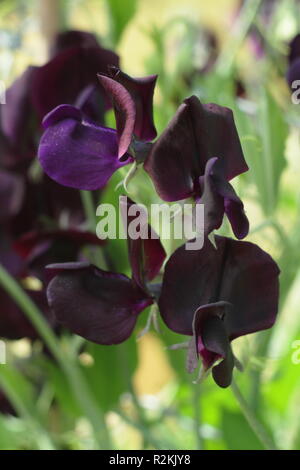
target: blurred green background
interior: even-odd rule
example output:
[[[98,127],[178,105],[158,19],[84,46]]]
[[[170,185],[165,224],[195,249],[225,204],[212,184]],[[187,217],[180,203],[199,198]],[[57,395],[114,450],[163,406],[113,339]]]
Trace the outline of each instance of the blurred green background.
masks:
[[[295,341],[300,340],[299,292],[300,288],[300,184],[300,154],[299,149],[300,105],[293,105],[285,78],[289,40],[300,30],[300,8],[295,0],[276,1],[273,13],[266,26],[261,10],[264,2],[250,0],[238,17],[237,10],[240,2],[232,0],[209,2],[204,0],[63,0],[0,0],[0,77],[7,86],[30,64],[43,64],[47,59],[47,46],[57,31],[64,29],[80,29],[94,32],[104,46],[115,49],[120,54],[122,70],[133,75],[160,74],[155,97],[155,122],[160,133],[181,101],[193,93],[205,102],[215,102],[233,109],[243,148],[250,171],[233,182],[244,202],[251,226],[248,239],[272,254],[281,267],[281,301],[278,321],[272,330],[240,339],[234,343],[234,351],[244,367],[244,373],[236,372],[236,379],[252,409],[271,435],[279,449],[300,449],[300,359],[295,361]],[[79,357],[80,367],[103,413],[115,447],[121,449],[157,448],[164,449],[262,449],[261,444],[249,426],[230,389],[221,390],[209,378],[199,386],[192,383],[193,378],[185,372],[185,351],[169,351],[166,346],[180,341],[162,326],[162,335],[150,332],[137,342],[135,336],[121,346],[104,347],[88,344]],[[0,449],[38,448],[90,449],[95,447],[90,423],[74,398],[62,370],[41,353],[37,344],[33,348],[26,339],[9,343],[7,365],[0,365],[0,372],[21,402],[23,413],[18,417],[0,415]],[[142,193],[142,202],[153,202],[152,190],[138,174],[136,190]],[[208,58],[207,35],[212,35],[217,44],[212,66],[204,70]],[[263,53],[257,52],[255,42],[250,33],[254,25],[263,39]],[[102,197],[105,202],[117,197],[114,188],[118,175]],[[76,346],[73,338],[61,338],[61,348],[69,349]],[[114,244],[111,250],[118,257],[124,246]],[[221,230],[223,234],[231,233],[225,223]],[[236,92],[241,83],[243,88],[242,96]],[[138,327],[144,327],[144,315]]]

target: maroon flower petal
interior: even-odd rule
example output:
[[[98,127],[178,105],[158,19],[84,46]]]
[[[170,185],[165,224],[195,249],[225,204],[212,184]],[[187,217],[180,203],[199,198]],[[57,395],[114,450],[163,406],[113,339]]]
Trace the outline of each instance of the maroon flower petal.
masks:
[[[212,230],[217,229],[221,226],[225,212],[231,224],[234,233],[237,238],[240,239],[244,238],[248,233],[249,229],[249,223],[244,211],[244,207],[242,202],[231,185],[223,176],[222,171],[219,167],[219,159],[213,158],[207,162],[204,177],[200,178],[200,183],[203,192],[201,197],[199,199],[200,203],[204,203],[205,225],[205,233],[209,234]]]
[[[127,153],[121,162],[118,158],[118,149],[117,136],[114,130],[96,125],[82,119],[80,110],[69,105],[61,105],[46,116],[44,124],[47,128],[40,142],[38,154],[41,165],[47,175],[57,182],[65,186],[86,190],[93,190],[102,188],[117,169],[131,162],[133,160]]]
[[[69,30],[60,33],[56,35],[54,42],[50,50],[50,56],[54,57],[64,50],[68,48],[76,46],[89,47],[99,47],[99,44],[94,34],[85,31],[73,30]]]
[[[228,336],[223,321],[228,305],[226,302],[217,302],[217,303],[201,306],[196,310],[193,321],[193,335],[197,357],[201,357],[204,369],[207,370],[220,358],[225,358],[227,354],[229,343]]]
[[[124,275],[102,271],[94,266],[78,263],[77,270],[73,263],[69,270],[68,265],[54,266],[55,271],[60,270],[59,274],[50,282],[47,292],[49,304],[53,310],[57,320],[74,333],[96,343],[108,345],[121,343],[129,337],[135,326],[138,316],[152,301],[137,285]]]
[[[91,84],[97,85],[97,73],[105,72],[109,64],[118,65],[119,59],[117,55],[111,51],[98,47],[84,47],[79,46],[65,49],[44,66],[37,68],[33,77],[31,85],[31,100],[41,119],[54,108],[59,105],[64,103],[73,104],[82,90],[87,86]]]
[[[216,384],[223,388],[227,388],[231,385],[234,366],[234,357],[230,346],[227,355],[224,360],[217,365],[213,367],[212,371],[212,375]]]
[[[192,328],[194,313],[201,306],[222,301],[229,302],[232,306],[229,313],[225,316],[224,320],[230,341],[239,336],[269,328],[273,325],[277,315],[279,285],[278,280],[279,270],[276,264],[268,254],[252,243],[236,241],[228,238],[216,236],[217,250],[207,239],[202,250],[186,250],[184,245],[176,250],[166,265],[161,295],[159,302],[161,315],[167,325],[173,330],[182,334],[194,335]]]
[[[153,280],[158,275],[166,256],[165,251],[157,234],[148,223],[146,213],[144,217],[145,221],[144,226],[140,226],[138,230],[149,238],[140,238],[134,239],[130,238],[127,230],[128,243],[129,259],[132,271],[132,276],[135,281],[141,288],[145,288],[146,283]],[[129,228],[131,223],[135,220],[136,216],[140,216],[138,211],[134,216],[130,211],[134,206],[143,213],[144,209],[136,204],[126,196],[121,196],[120,199],[121,212],[123,217],[127,222],[127,229]]]
[[[157,135],[153,120],[153,99],[154,91],[157,79],[157,75],[153,75],[140,78],[133,78],[123,72],[118,68],[110,65],[109,70],[110,74],[113,79],[125,87],[130,94],[134,102],[136,110],[136,117],[134,129],[134,134],[142,141],[152,141]]]
[[[98,77],[101,84],[107,93],[112,99],[115,111],[117,132],[119,140],[118,156],[119,160],[127,151],[130,145],[134,129],[136,114],[135,106],[130,94],[125,87],[109,77],[99,74]]]
[[[150,175],[161,198],[168,201],[173,201],[183,199],[193,195],[198,195],[198,183],[199,177],[204,175],[206,164],[209,159],[218,156],[225,180],[229,180],[248,170],[244,157],[231,110],[215,104],[208,104],[202,105],[198,98],[192,96],[184,101],[165,130],[154,145],[144,165],[145,169]]]

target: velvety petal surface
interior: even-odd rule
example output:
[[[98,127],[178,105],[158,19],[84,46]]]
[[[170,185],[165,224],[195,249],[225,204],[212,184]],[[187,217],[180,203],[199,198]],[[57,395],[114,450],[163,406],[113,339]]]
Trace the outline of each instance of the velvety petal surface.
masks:
[[[226,214],[229,220],[235,235],[238,239],[242,239],[248,234],[249,228],[249,223],[245,213],[243,204],[232,186],[224,177],[222,173],[222,169],[218,168],[219,164],[219,159],[213,158],[206,163],[205,176],[200,178],[200,183],[202,194],[198,201],[204,204],[205,226],[205,233],[209,234],[212,230],[217,229],[221,226],[224,214]]]
[[[65,186],[86,190],[93,190],[102,188],[117,169],[131,162],[132,158],[128,154],[120,161],[118,157],[118,148],[117,135],[114,130],[96,125],[83,119],[80,110],[69,105],[63,105],[58,107],[46,116],[44,123],[46,130],[41,139],[38,154],[41,165],[47,175],[57,182]]]
[[[98,344],[117,344],[126,340],[134,329],[138,316],[152,301],[140,288],[124,275],[102,271],[94,266],[85,264],[71,264],[52,266],[58,273],[50,283],[47,291],[48,301],[58,321],[74,333]]]
[[[107,94],[111,97],[115,111],[117,132],[119,141],[118,152],[118,158],[120,159],[127,151],[130,145],[134,129],[136,117],[136,112],[135,105],[130,94],[123,85],[106,76],[98,74],[98,77],[100,82]]]
[[[277,313],[279,284],[278,280],[279,270],[276,264],[268,254],[252,243],[237,241],[230,238],[215,236],[217,250],[207,239],[202,250],[186,250],[184,245],[175,251],[166,265],[161,295],[159,302],[160,310],[162,317],[169,328],[181,334],[193,335],[193,322],[194,312],[201,306],[223,301],[233,304],[224,319],[229,339],[232,340],[236,337],[269,328],[274,324]]]
[[[133,240],[128,232],[130,225],[144,208],[136,204],[126,196],[121,196],[120,201],[121,211],[123,219],[126,221],[129,258],[132,271],[132,276],[135,281],[141,288],[145,288],[146,283],[153,280],[158,275],[166,256],[165,251],[158,236],[151,226],[148,224],[147,215],[144,211],[144,217],[145,223],[137,227],[142,236]],[[134,207],[138,210],[136,213],[131,212]]]
[[[213,104],[202,104],[197,97],[193,96],[184,101],[167,127],[155,143],[144,165],[145,169],[150,175],[161,198],[168,201],[180,200],[194,195],[199,196],[198,177],[204,176],[206,164],[210,158],[219,157],[220,163],[225,180],[229,180],[248,170],[243,154],[231,109]]]
[[[154,91],[157,79],[157,75],[153,75],[139,78],[133,78],[123,72],[118,68],[110,65],[109,70],[110,74],[113,79],[125,87],[130,94],[134,102],[136,111],[136,118],[134,128],[134,133],[139,140],[146,141],[152,141],[157,135],[153,120],[153,99]]]

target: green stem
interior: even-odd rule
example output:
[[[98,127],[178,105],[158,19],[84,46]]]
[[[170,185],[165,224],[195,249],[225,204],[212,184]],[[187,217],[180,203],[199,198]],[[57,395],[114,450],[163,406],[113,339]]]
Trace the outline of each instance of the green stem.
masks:
[[[233,393],[249,425],[252,429],[266,450],[276,450],[276,447],[273,441],[266,431],[262,424],[258,420],[241,393],[241,392],[235,381],[233,379],[231,387]]]
[[[105,417],[90,392],[80,370],[73,357],[61,350],[57,338],[49,326],[43,315],[17,282],[13,279],[3,266],[0,265],[0,284],[14,300],[31,322],[39,333],[43,339],[62,369],[65,373],[70,385],[70,387],[87,418],[89,419],[93,428],[95,439],[100,448],[111,449],[110,437],[106,426]]]

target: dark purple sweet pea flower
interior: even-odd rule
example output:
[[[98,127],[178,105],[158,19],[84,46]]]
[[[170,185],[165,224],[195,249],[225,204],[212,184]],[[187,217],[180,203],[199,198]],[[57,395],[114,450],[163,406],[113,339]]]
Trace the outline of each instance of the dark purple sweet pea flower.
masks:
[[[146,307],[152,304],[154,300],[147,282],[152,280],[159,270],[165,258],[165,253],[158,239],[151,240],[131,240],[128,245],[132,274],[132,279],[120,273],[107,272],[87,263],[72,263],[52,265],[48,267],[55,275],[48,287],[47,293],[49,304],[59,322],[76,334],[96,343],[108,345],[121,343],[129,337],[135,327],[138,316]],[[132,202],[123,202],[123,210],[131,207]]]
[[[121,212],[127,232],[127,236],[129,260],[132,271],[132,277],[137,285],[142,289],[149,283],[158,275],[166,256],[165,251],[156,233],[147,221],[147,215],[143,207],[136,204],[129,198],[126,196],[120,196],[120,204]],[[136,220],[136,216],[138,216],[143,215],[145,217],[138,219],[142,221],[135,227],[140,236],[138,238],[132,239],[129,232],[130,228],[130,224]],[[135,209],[133,213],[131,209]]]
[[[212,369],[213,376],[217,384],[223,387],[230,386],[234,361],[230,343],[238,337],[269,328],[274,324],[278,307],[279,277],[279,269],[271,257],[256,245],[248,242],[241,242],[225,237],[215,236],[217,249],[206,239],[204,246],[201,250],[186,250],[185,245],[176,250],[166,265],[159,305],[161,316],[169,328],[178,333],[192,336],[189,354],[188,367],[191,372],[196,365],[198,357],[202,360],[204,370]]]
[[[209,199],[219,199],[216,221],[211,215],[209,223],[210,229],[219,227],[221,223],[224,212],[228,215],[235,233],[238,238],[243,238],[248,232],[246,217],[243,210],[243,204],[238,198],[229,182],[234,177],[248,170],[243,153],[231,110],[215,104],[202,104],[197,97],[193,96],[184,101],[165,130],[154,144],[145,162],[144,167],[151,177],[159,195],[165,201],[175,201],[193,197],[198,202],[202,202],[202,198],[206,199],[208,191],[210,195]]]
[[[105,89],[106,93],[112,96],[116,115],[117,131],[101,126],[86,118],[84,109],[80,110],[76,106],[64,105],[58,106],[45,117],[43,123],[45,132],[41,139],[38,154],[41,165],[46,174],[58,183],[69,187],[86,190],[93,190],[103,188],[114,172],[123,166],[145,157],[145,147],[148,151],[149,142],[133,141],[132,148],[130,144],[136,134],[141,140],[156,135],[152,119],[152,103],[153,93],[156,77],[151,76],[144,79],[132,79],[118,70],[112,69],[118,79],[122,80],[122,84],[115,79],[104,76],[99,76],[101,83]],[[128,91],[124,86],[128,86]]]
[[[104,109],[110,108],[110,102],[98,81],[97,74],[106,72],[109,65],[119,66],[119,58],[114,52],[104,49],[96,43],[96,39],[87,41],[80,37],[83,33],[72,32],[67,41],[69,46],[74,38],[75,44],[71,47],[58,47],[61,51],[42,67],[28,67],[21,77],[16,80],[6,92],[7,104],[1,109],[0,126],[2,132],[9,142],[13,151],[13,165],[29,160],[35,156],[41,128],[41,122],[44,116],[57,106],[63,103],[80,105],[81,101],[86,117],[92,107],[91,119],[95,118],[95,107],[99,105],[99,110],[96,116],[102,123]],[[91,85],[94,91],[82,99],[81,93],[89,93]]]

